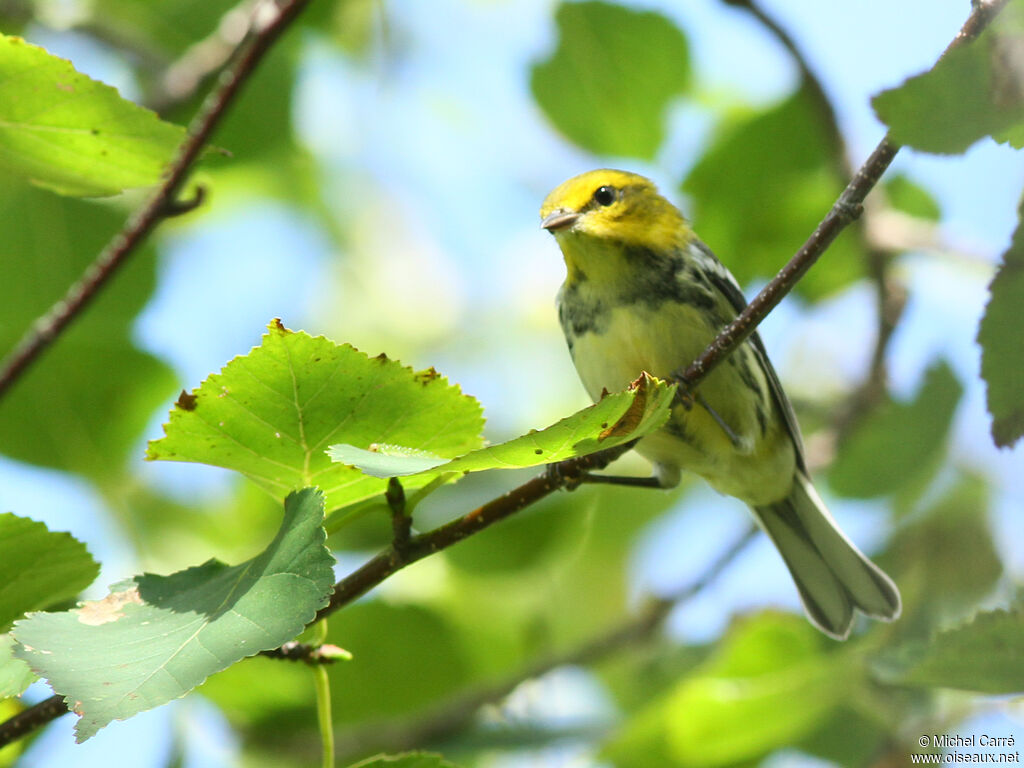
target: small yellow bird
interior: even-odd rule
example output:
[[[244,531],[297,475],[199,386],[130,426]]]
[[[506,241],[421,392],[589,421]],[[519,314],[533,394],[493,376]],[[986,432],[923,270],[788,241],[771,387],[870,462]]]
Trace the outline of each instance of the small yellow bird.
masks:
[[[558,297],[559,316],[576,369],[591,398],[598,401],[603,391],[621,391],[643,371],[667,380],[694,360],[717,334],[747,304],[734,277],[690,228],[681,213],[659,193],[651,181],[633,173],[605,169],[588,172],[564,182],[550,193],[541,207],[542,226],[556,237],[568,271]],[[893,621],[901,612],[900,594],[891,579],[859,552],[837,526],[809,479],[798,423],[760,339],[755,333],[700,384],[687,401],[675,403],[667,426],[641,440],[635,449],[654,464],[652,478],[621,478],[593,475],[587,480],[667,488],[678,484],[683,469],[699,474],[716,490],[746,502],[781,554],[795,582],[807,615],[818,628],[838,640],[848,637],[856,609],[873,618]]]

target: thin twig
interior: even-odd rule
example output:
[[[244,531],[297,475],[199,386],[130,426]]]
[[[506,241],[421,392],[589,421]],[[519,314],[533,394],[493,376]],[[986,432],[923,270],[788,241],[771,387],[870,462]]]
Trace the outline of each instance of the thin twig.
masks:
[[[817,76],[803,52],[791,35],[754,0],[722,0],[725,4],[742,9],[758,21],[785,49],[799,70],[802,82],[807,91],[820,118],[820,125],[825,128],[830,146],[828,152],[838,179],[847,179],[851,177],[853,170],[850,164],[848,151],[834,107],[821,81]]]
[[[860,216],[863,202],[897,154],[900,147],[886,136],[880,142],[843,191],[829,212],[804,244],[793,257],[732,322],[727,325],[696,360],[676,376],[686,388],[691,389],[708,374],[752,334],[757,326],[794,286],[843,230]],[[1009,0],[988,0],[988,2],[976,2],[969,17],[940,58],[955,48],[978,36],[1006,4]]]
[[[336,645],[321,643],[304,643],[296,641],[289,641],[280,647],[260,652],[261,656],[282,660],[301,662],[312,666],[333,664],[340,660],[351,660],[351,654]]]
[[[855,225],[859,236],[864,245],[864,261],[866,272],[874,287],[877,319],[874,345],[866,374],[847,400],[848,404],[837,419],[835,438],[841,441],[846,434],[882,401],[888,381],[887,351],[905,305],[906,289],[891,274],[892,251],[879,246],[867,236],[870,223],[858,220]],[[789,33],[754,0],[722,0],[725,4],[742,9],[754,18],[783,46],[798,68],[806,91],[825,131],[829,145],[829,158],[838,180],[852,177],[848,149],[833,105],[821,81],[814,72],[807,57]],[[865,219],[872,217],[872,206],[865,209]],[[874,206],[876,216],[880,206]]]
[[[589,471],[602,469],[632,448],[636,441],[631,441],[616,447],[560,463],[560,472],[545,471],[522,485],[456,519],[425,533],[410,537],[404,547],[390,546],[336,584],[330,602],[317,615],[318,621],[350,603],[401,569],[427,556],[447,548],[536,502],[557,490],[571,485],[579,475]]]
[[[329,604],[317,614],[317,621],[353,601],[404,567],[452,545],[543,498],[590,470],[601,469],[633,447],[633,442],[561,463],[558,472],[545,472],[500,497],[432,531],[412,537],[402,552],[392,546],[337,583]],[[741,343],[802,276],[848,223],[859,215],[861,203],[893,159],[899,147],[883,138],[801,250],[682,375],[686,384],[693,387]],[[181,157],[191,154],[183,164],[176,162],[177,180],[171,177],[136,218],[151,219],[146,227],[130,226],[108,248],[133,233],[135,247],[160,217],[160,209],[172,198],[213,127],[210,123],[201,142],[186,141]],[[61,696],[54,696],[0,725],[0,748],[66,712]],[[268,27],[254,37],[225,82],[238,81],[241,70],[248,74],[255,65],[251,51],[258,49],[257,60],[271,44],[262,37],[273,28],[274,39],[309,0],[293,0]],[[992,0],[975,5],[969,18],[947,50],[977,36],[1009,0]],[[222,114],[225,105],[201,111]],[[0,385],[9,386],[8,376],[0,377]],[[237,82],[226,98],[237,90]]]
[[[239,48],[233,63],[225,72],[217,88],[208,96],[189,129],[189,133],[169,168],[163,184],[104,249],[82,277],[48,313],[37,320],[0,367],[0,398],[85,307],[101,288],[162,219],[179,211],[174,198],[216,126],[260,61],[280,35],[307,5],[310,0],[288,0],[276,8],[276,15],[264,21]],[[55,719],[68,711],[62,696],[54,695],[0,724],[0,748]]]
[[[160,186],[140,209],[131,216],[121,231],[117,233],[82,276],[48,312],[37,319],[0,364],[0,398],[86,307],[102,288],[163,219],[181,211],[175,199],[191,168],[203,150],[212,133],[261,59],[278,37],[306,6],[310,0],[286,0],[279,5],[268,0],[256,9],[251,33],[239,48],[232,64],[224,72],[217,86],[207,98],[190,126],[187,136],[170,165]],[[268,19],[268,10],[275,12]]]
[[[462,517],[429,532],[411,538],[408,546],[401,553],[391,546],[337,583],[329,604],[318,613],[317,619],[321,619],[358,598],[405,566],[454,544],[535,502],[564,486],[572,486],[586,472],[604,467],[631,447],[631,442],[615,448],[559,463],[557,472],[546,472]],[[861,203],[895,156],[898,146],[884,138],[854,177],[825,218],[798,253],[743,311],[739,316],[716,337],[704,352],[682,375],[685,382],[691,388],[737,347],[804,274],[845,226],[859,213]],[[949,48],[978,35],[1007,0],[991,0],[988,4],[976,6]]]

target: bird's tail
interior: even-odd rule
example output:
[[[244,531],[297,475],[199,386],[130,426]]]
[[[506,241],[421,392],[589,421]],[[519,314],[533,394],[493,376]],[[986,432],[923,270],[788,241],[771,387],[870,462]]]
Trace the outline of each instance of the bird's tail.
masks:
[[[871,617],[889,621],[898,617],[902,608],[898,590],[889,577],[856,549],[840,530],[806,475],[798,469],[789,496],[781,501],[754,509],[759,521],[780,552],[796,584],[806,612],[813,623],[830,636],[841,640],[848,636],[853,620],[854,608]]]

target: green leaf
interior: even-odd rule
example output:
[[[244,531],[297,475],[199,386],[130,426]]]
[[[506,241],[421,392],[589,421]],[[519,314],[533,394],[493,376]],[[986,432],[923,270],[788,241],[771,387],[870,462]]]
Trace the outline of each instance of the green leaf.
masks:
[[[0,634],[0,700],[20,695],[37,677],[26,663],[13,655],[16,645],[14,638],[9,634]]]
[[[161,71],[202,39],[215,34],[223,16],[238,5],[234,0],[165,0],[155,3],[132,0],[96,0],[91,6],[94,25],[114,38],[129,40],[151,55],[166,59]],[[246,18],[237,16],[230,20],[233,29]],[[217,42],[225,42],[222,36]]]
[[[1017,0],[1006,7],[989,28],[977,40],[950,51],[929,71],[911,78],[896,88],[884,91],[873,98],[872,103],[879,119],[890,127],[890,136],[895,142],[933,153],[961,153],[982,137],[989,136],[1000,142],[1009,142],[1018,149],[1024,146],[1024,83],[1017,54],[1024,43],[1024,4]]]
[[[180,399],[165,427],[166,437],[149,443],[148,459],[202,462],[239,471],[279,498],[296,488],[317,484],[324,492],[328,509],[334,509],[383,493],[387,482],[366,476],[355,469],[331,462],[324,450],[335,440],[357,444],[398,443],[450,458],[480,446],[483,420],[480,405],[431,369],[417,373],[382,355],[372,359],[350,346],[288,330],[275,321],[260,346],[228,363],[220,373],[209,376],[193,394]],[[408,482],[410,488],[426,485],[430,478]]]
[[[0,413],[0,452],[21,461],[80,473],[103,482],[118,477],[157,407],[174,393],[177,380],[169,366],[135,347],[131,336],[133,319],[150,298],[155,284],[155,253],[146,246],[124,265],[99,297],[66,330],[37,365],[32,366],[5,398]],[[9,350],[41,314],[47,311],[83,273],[109,238],[123,225],[123,215],[110,207],[57,195],[15,182],[0,173],[0,220],[18,223],[5,228],[0,244],[0,264],[17,265],[17,278],[0,282],[0,349]]]
[[[725,766],[762,756],[810,733],[850,692],[853,679],[841,655],[823,655],[820,636],[806,622],[795,616],[767,613],[739,623],[723,641],[718,651],[695,672],[678,683],[673,690],[644,710],[605,751],[612,757],[651,750],[672,756],[672,764],[691,766]]]
[[[829,473],[829,482],[835,492],[849,497],[870,498],[894,493],[932,476],[945,453],[948,434],[963,389],[950,366],[943,361],[931,366],[925,373],[923,382],[913,400],[906,402],[889,402],[877,409],[858,426],[839,450],[838,456]]]
[[[76,728],[79,743],[113,720],[126,718],[184,695],[212,674],[262,650],[273,648],[295,637],[329,599],[333,582],[333,558],[324,546],[323,495],[313,488],[289,495],[280,532],[259,556],[234,567],[214,560],[169,576],[146,574],[114,586],[107,597],[62,613],[37,613],[15,624],[14,636],[21,645],[15,653],[46,679],[81,717]]]
[[[897,174],[890,177],[883,178],[883,186],[887,202],[892,208],[916,218],[934,222],[939,221],[942,213],[938,202],[929,191],[904,175]]]
[[[335,722],[361,722],[407,715],[425,710],[462,689],[471,681],[472,671],[459,627],[437,610],[426,606],[368,601],[353,605],[331,616],[329,624],[329,638],[353,653],[354,662],[331,668],[332,710]]]
[[[92,558],[83,544],[67,533],[49,532],[44,524],[4,512],[0,517],[0,632],[4,632],[16,618],[29,611],[41,609],[74,598],[95,579],[100,567]]]
[[[1004,253],[1002,262],[990,286],[990,298],[979,328],[977,340],[982,349],[981,374],[986,383],[988,409],[993,418],[991,430],[995,444],[1000,447],[1012,447],[1024,433],[1024,336],[1021,332],[1020,309],[1024,304],[1024,199],[1018,211],[1018,225],[1008,250]]]
[[[18,38],[0,35],[0,166],[36,184],[67,195],[102,196],[157,183],[185,134],[182,127],[161,121],[156,114],[120,97],[115,89],[91,79],[75,70],[72,64]]]
[[[772,278],[804,242],[836,200],[847,180],[838,178],[832,157],[833,143],[811,96],[802,88],[775,106],[724,125],[682,185],[682,189],[693,201],[692,217],[696,231],[743,284],[756,279]],[[863,248],[859,241],[848,235],[834,242],[823,259],[797,284],[796,291],[806,299],[816,300],[835,292],[862,276]]]
[[[929,626],[961,611],[971,609],[992,591],[1004,571],[988,520],[990,492],[987,479],[967,474],[954,486],[944,490],[940,499],[906,525],[897,530],[886,550],[878,559],[879,564],[896,578],[904,595],[905,614],[901,623],[905,629],[908,623],[917,621],[921,612],[928,613],[923,624]]]
[[[667,107],[671,99],[687,90],[690,79],[688,47],[682,32],[660,13],[633,10],[602,2],[561,3],[556,13],[559,36],[557,48],[550,58],[533,66],[530,85],[536,101],[558,130],[573,142],[595,153],[653,159],[664,138]]]
[[[1018,694],[1024,691],[1024,614],[1019,610],[1009,611],[997,610],[979,614],[967,623],[940,633],[927,645],[914,645],[902,650],[906,669],[898,676],[900,682],[920,685],[953,688],[989,694]]]
[[[366,759],[350,766],[349,768],[457,768],[456,765],[445,760],[438,754],[423,752],[409,752],[396,755],[380,755]]]
[[[449,461],[430,453],[399,445],[373,444],[369,450],[346,444],[331,445],[327,452],[334,461],[354,466],[375,477],[402,476],[430,472],[434,475],[450,472],[469,472],[493,469],[517,469],[555,462],[617,446],[660,428],[668,418],[676,388],[644,373],[626,391],[606,396],[598,403],[583,409],[540,431],[535,431],[503,443],[482,448]]]

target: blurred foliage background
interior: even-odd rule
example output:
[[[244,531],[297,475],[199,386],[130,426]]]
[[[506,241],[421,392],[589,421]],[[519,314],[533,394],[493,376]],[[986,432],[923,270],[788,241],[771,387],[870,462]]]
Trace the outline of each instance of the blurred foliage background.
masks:
[[[194,179],[210,191],[206,205],[168,223],[0,406],[0,505],[84,540],[104,568],[89,597],[134,572],[167,572],[215,557],[239,563],[263,546],[279,525],[280,504],[253,485],[215,468],[141,461],[174,399],[256,343],[270,318],[422,368],[432,365],[484,403],[493,442],[545,424],[586,404],[556,322],[552,300],[563,275],[557,247],[537,228],[536,209],[550,187],[596,165],[626,167],[656,179],[752,295],[802,243],[883,131],[867,97],[931,66],[969,11],[967,2],[864,2],[839,8],[795,0],[670,3],[316,0],[258,70]],[[906,150],[871,198],[864,220],[839,240],[761,329],[801,420],[818,483],[845,530],[897,580],[905,616],[895,624],[866,626],[842,646],[821,637],[805,622],[783,564],[762,537],[736,553],[718,577],[686,591],[747,528],[746,510],[694,483],[673,494],[593,487],[559,495],[403,572],[330,620],[330,640],[355,654],[329,671],[340,760],[427,745],[462,766],[885,766],[906,764],[923,733],[1024,737],[1012,692],[1024,690],[1015,598],[1024,561],[1020,449],[1000,452],[991,444],[975,339],[989,281],[1014,229],[1024,162],[1007,147],[985,139],[964,157],[931,157]],[[233,666],[186,699],[107,728],[86,745],[74,746],[64,717],[3,763],[105,765],[116,751],[130,766],[314,765],[319,751],[310,674],[304,667],[258,658]],[[232,0],[1,0],[0,29],[46,48],[173,122],[185,124],[244,29],[251,3]],[[7,349],[85,268],[139,198],[130,193],[99,202],[65,198],[0,176],[0,349]],[[530,476],[476,475],[430,498],[416,514],[421,530],[469,510]],[[367,515],[331,536],[339,578],[389,542],[390,520]],[[949,636],[981,609],[999,608],[979,636]],[[995,660],[991,669],[951,670],[962,660]],[[626,456],[623,471],[645,472],[642,460]]]

